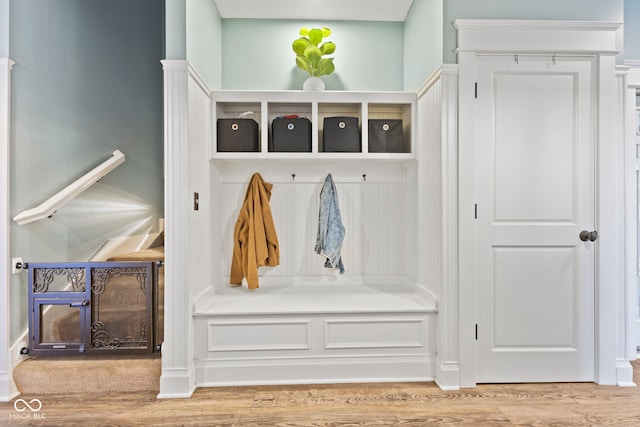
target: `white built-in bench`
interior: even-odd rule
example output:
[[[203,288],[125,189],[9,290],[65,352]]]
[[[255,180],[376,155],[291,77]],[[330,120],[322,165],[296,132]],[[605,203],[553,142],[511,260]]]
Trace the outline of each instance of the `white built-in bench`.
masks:
[[[245,287],[227,287],[213,297],[199,301],[194,310],[195,326],[196,376],[200,386],[266,384],[392,381],[433,381],[435,356],[436,301],[431,294],[419,286],[397,277],[362,281],[331,277],[287,279],[267,277],[261,279],[259,290],[250,291]]]

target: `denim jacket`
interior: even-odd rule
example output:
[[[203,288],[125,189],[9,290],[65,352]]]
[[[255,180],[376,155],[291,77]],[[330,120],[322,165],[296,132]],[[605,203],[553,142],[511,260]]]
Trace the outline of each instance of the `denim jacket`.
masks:
[[[341,257],[341,252],[345,231],[341,218],[338,202],[338,195],[331,174],[328,174],[320,194],[320,202],[317,239],[315,247],[316,254],[321,254],[326,257],[325,266],[327,268],[339,269],[340,274],[344,274],[344,266]]]

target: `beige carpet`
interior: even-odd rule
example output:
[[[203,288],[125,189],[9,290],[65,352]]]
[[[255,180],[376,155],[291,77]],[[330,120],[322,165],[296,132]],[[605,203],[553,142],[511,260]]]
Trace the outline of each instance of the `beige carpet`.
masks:
[[[147,391],[159,391],[159,381],[161,373],[161,362],[160,353],[151,355],[137,356],[114,356],[32,357],[19,364],[14,371],[13,376],[20,393],[31,394],[124,392]]]

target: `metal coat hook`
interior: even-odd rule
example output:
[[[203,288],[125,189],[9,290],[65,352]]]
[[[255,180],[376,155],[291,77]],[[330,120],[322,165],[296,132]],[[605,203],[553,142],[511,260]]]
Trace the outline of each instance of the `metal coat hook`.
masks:
[[[362,176],[364,181],[368,180],[367,179],[367,174],[363,174]]]
[[[553,55],[552,57],[552,61],[553,65],[556,65],[556,55]]]
[[[295,181],[296,174],[294,173],[291,174],[292,180],[293,181]]]
[[[514,57],[515,63],[518,64],[519,64],[519,56],[516,54]]]

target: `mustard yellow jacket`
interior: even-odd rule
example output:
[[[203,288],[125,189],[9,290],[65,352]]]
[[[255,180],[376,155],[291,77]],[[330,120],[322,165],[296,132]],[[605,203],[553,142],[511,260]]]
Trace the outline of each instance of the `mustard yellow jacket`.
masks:
[[[279,265],[279,246],[277,236],[269,203],[271,195],[272,184],[266,183],[258,173],[254,173],[250,181],[234,230],[234,241],[233,256],[230,275],[230,285],[242,285],[242,279],[246,278],[249,289],[255,289],[259,287],[258,272],[258,266],[268,266],[273,267]]]

